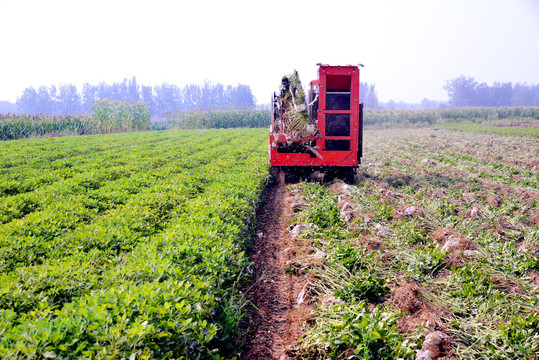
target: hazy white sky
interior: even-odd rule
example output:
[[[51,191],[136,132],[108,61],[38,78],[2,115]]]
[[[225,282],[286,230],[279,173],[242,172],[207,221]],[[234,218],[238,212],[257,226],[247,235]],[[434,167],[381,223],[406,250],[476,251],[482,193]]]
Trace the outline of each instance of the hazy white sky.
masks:
[[[419,102],[424,98],[443,100],[447,98],[443,87],[445,80],[464,74],[482,82],[502,81],[539,83],[539,0],[399,0],[314,1],[274,0],[270,1],[210,0],[171,1],[159,0],[0,0],[0,100],[16,101],[25,88],[73,83],[81,89],[82,83],[117,82],[136,76],[140,84],[155,85],[167,82],[183,86],[190,83],[200,84],[207,80],[234,85],[240,83],[250,85],[259,103],[267,103],[283,75],[297,68],[304,83],[316,78],[316,62],[340,65],[363,63],[362,80],[375,84],[380,100]]]

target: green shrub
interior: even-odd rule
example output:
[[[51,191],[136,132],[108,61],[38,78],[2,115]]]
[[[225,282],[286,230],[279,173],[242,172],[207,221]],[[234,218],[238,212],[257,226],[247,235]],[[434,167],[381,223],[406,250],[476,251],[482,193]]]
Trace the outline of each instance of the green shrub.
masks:
[[[353,277],[350,285],[337,290],[334,295],[345,301],[350,302],[355,302],[365,300],[369,302],[373,302],[389,293],[390,289],[386,285],[385,279],[376,277],[375,272],[372,271],[368,272],[361,272]]]
[[[396,326],[398,318],[392,313],[378,306],[373,310],[369,310],[363,301],[358,303],[329,306],[321,308],[316,319],[316,325],[306,334],[304,344],[306,358],[315,354],[317,359],[342,359],[346,355],[348,359],[414,359],[416,344],[403,339]]]

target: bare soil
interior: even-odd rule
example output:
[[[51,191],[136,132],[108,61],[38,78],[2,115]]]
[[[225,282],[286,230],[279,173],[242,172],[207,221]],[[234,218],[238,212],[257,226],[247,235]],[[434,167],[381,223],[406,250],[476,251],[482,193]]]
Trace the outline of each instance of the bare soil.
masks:
[[[240,354],[240,358],[248,360],[261,359],[293,359],[292,351],[303,332],[306,322],[314,304],[306,300],[298,304],[298,297],[301,292],[305,293],[308,281],[305,275],[293,273],[291,264],[299,257],[303,257],[307,251],[308,245],[290,234],[289,225],[293,212],[294,199],[288,191],[282,178],[268,189],[267,201],[259,213],[258,218],[258,228],[251,251],[250,258],[254,265],[255,280],[245,289],[247,298],[253,305],[249,311],[251,333],[247,336],[245,350]]]

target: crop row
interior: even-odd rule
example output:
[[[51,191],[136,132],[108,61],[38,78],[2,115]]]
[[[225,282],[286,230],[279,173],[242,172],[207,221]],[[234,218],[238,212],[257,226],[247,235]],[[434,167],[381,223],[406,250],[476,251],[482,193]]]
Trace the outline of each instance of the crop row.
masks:
[[[42,190],[42,196],[52,196],[40,204],[36,210],[1,226],[2,277],[0,293],[0,354],[5,358],[27,357],[144,358],[220,357],[211,350],[226,347],[241,318],[241,300],[234,285],[248,263],[242,251],[256,204],[267,176],[266,141],[262,131],[245,130],[227,131],[210,131],[125,134],[109,136],[109,141],[132,142],[129,153],[122,152],[123,147],[114,147],[100,155],[116,153],[103,162],[112,163],[122,159],[133,167],[119,178],[100,178],[94,188],[75,186],[63,191],[61,183],[45,184],[27,193],[4,197],[4,201],[23,195],[29,196]],[[88,178],[98,178],[107,166],[88,172]],[[158,144],[152,157],[145,156],[151,143]],[[81,138],[72,138],[74,148],[85,145]],[[60,191],[56,199],[53,191]],[[66,181],[78,179],[76,175]],[[144,140],[139,147],[137,140]]]
[[[49,162],[48,155],[43,155],[44,159],[37,158],[26,167],[24,165],[14,168],[0,182],[0,188],[6,197],[0,198],[0,223],[6,223],[37,210],[44,210],[48,204],[55,203],[61,197],[77,195],[81,191],[89,192],[85,198],[97,200],[116,197],[120,193],[136,193],[137,189],[154,180],[168,176],[168,172],[181,168],[191,168],[199,165],[202,160],[196,152],[206,146],[197,142],[197,137],[186,137],[174,144],[159,144],[168,138],[160,139],[157,135],[154,143],[139,143],[139,152],[133,152],[131,143],[112,148],[104,153],[100,152],[86,153],[81,156],[73,155]],[[223,141],[219,136],[208,137],[209,145],[217,145]],[[119,199],[111,199],[112,202],[123,202],[120,195]],[[102,208],[104,203],[100,202],[94,208]],[[48,148],[43,154],[56,150]],[[5,147],[11,149],[13,142]],[[95,140],[95,137],[87,139]]]

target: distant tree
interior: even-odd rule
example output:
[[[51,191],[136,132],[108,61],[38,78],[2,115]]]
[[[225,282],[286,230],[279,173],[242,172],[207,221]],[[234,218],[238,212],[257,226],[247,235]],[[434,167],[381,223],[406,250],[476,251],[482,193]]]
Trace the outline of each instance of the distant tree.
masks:
[[[152,99],[152,88],[153,87],[149,86],[142,85],[141,90],[141,100],[144,102],[151,103]]]
[[[182,95],[180,89],[175,85],[164,83],[162,85],[154,87],[154,94],[152,105],[153,106],[152,115],[160,118],[165,117],[166,112],[171,112],[175,110],[183,110],[182,101]]]
[[[51,93],[48,87],[42,86],[38,89],[37,99],[36,112],[44,114],[56,114],[58,111],[55,101],[56,89],[54,88],[51,97]]]
[[[13,114],[18,113],[18,110],[17,105],[18,104],[7,101],[0,101],[0,114],[9,114],[7,113]]]
[[[33,114],[37,113],[38,105],[38,93],[33,87],[29,87],[24,90],[22,96],[17,99],[16,103],[18,108],[20,112],[25,113],[29,113]]]
[[[495,82],[491,88],[491,105],[486,105],[489,106],[511,106],[512,104],[513,87],[511,83],[503,83]],[[477,104],[481,106],[486,106],[482,104],[481,104]]]
[[[95,86],[88,83],[83,84],[82,93],[82,112],[88,114],[92,113],[92,106],[94,102],[98,100],[98,88]]]
[[[138,84],[135,76],[128,80],[124,78],[123,82],[109,83],[101,82],[95,86],[85,82],[79,94],[75,85],[70,84],[62,85],[58,88],[54,85],[48,88],[43,86],[36,90],[32,88],[25,89],[22,96],[17,100],[17,106],[20,112],[52,114],[60,114],[91,113],[93,102],[106,99],[130,102],[141,100],[150,104],[152,117],[164,117],[166,113],[178,110],[201,109],[213,109],[231,107],[254,107],[256,102],[249,86],[240,84],[236,86],[224,86],[223,84],[206,81],[203,85],[187,85],[180,89],[177,85],[164,83],[153,87]],[[373,86],[367,89],[377,102],[376,93]]]
[[[388,109],[393,110],[397,108],[397,103],[393,100],[391,99],[387,102],[386,107]]]
[[[444,88],[448,93],[450,105],[457,107],[470,106],[476,106],[477,102],[476,93],[476,89],[477,83],[473,77],[460,76],[460,77],[451,80],[447,80]]]
[[[421,109],[435,109],[440,108],[447,105],[442,101],[430,100],[431,99],[424,98],[421,102]]]
[[[112,84],[115,85],[117,89],[117,95],[116,99],[121,101],[128,102],[130,101],[130,94],[128,80],[124,79],[122,83],[116,83]]]
[[[228,94],[229,102],[229,106],[236,107],[240,107],[249,108],[253,107],[256,103],[256,99],[252,93],[250,87],[247,85],[240,84],[236,87],[232,87],[230,90],[230,94]]]
[[[75,85],[71,84],[61,85],[59,92],[58,101],[61,114],[78,114],[81,112],[82,108],[81,96],[79,94]]]
[[[133,78],[129,81],[128,86],[128,95],[129,101],[134,102],[138,102],[140,99],[140,90],[135,77],[134,75]]]
[[[205,81],[204,85],[201,88],[200,108],[204,110],[210,109],[210,108],[214,107],[213,90],[213,86],[209,81]]]
[[[114,99],[112,95],[113,95],[112,90],[111,92],[112,87],[104,82],[100,82],[99,84],[95,86],[96,90],[96,100],[113,99]]]
[[[483,104],[483,106],[492,106],[493,101],[491,88],[485,83],[481,83],[476,85],[475,89],[474,104],[469,104],[475,106],[479,106],[479,104]]]
[[[227,106],[226,90],[223,84],[218,83],[213,86],[212,91],[212,107],[215,108],[222,108]]]
[[[202,92],[199,86],[192,84],[191,85],[187,85],[181,90],[181,94],[183,99],[184,109],[192,109],[199,108],[201,103]]]
[[[360,103],[363,103],[365,108],[378,108],[379,106],[379,102],[375,88],[375,84],[372,84],[360,82]]]
[[[450,99],[449,104],[456,107],[465,106],[491,106],[495,107],[508,106],[535,106],[539,105],[539,87],[536,87],[518,84],[514,86],[509,82],[505,83],[495,82],[490,86],[486,83],[477,83],[472,77],[459,76],[461,77],[446,81],[444,88],[447,92]]]
[[[514,85],[512,95],[511,103],[515,106],[539,106],[539,85],[530,85],[518,83]]]

